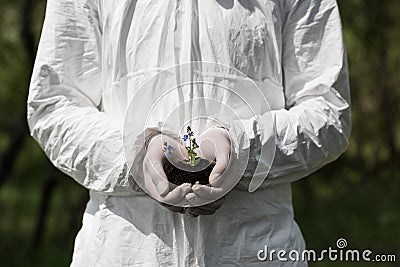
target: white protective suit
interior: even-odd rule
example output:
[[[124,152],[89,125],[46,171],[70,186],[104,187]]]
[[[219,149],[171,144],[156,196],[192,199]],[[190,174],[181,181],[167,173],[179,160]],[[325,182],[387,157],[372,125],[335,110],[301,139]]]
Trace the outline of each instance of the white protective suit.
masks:
[[[347,62],[338,7],[335,0],[76,0],[48,0],[46,15],[30,87],[28,102],[28,120],[31,133],[46,153],[53,164],[89,190],[90,199],[83,217],[83,225],[76,239],[72,266],[307,266],[300,262],[259,262],[256,253],[266,245],[271,249],[304,250],[304,241],[293,216],[291,193],[291,182],[306,176],[337,158],[347,147],[351,124]],[[124,156],[122,136],[124,116],[136,86],[159,71],[174,65],[194,61],[205,61],[225,64],[242,72],[259,86],[268,99],[271,109],[268,113],[273,122],[265,118],[265,114],[258,114],[255,136],[250,134],[254,130],[253,117],[242,123],[250,129],[241,130],[233,125],[227,126],[232,135],[238,138],[248,133],[250,138],[259,137],[258,143],[233,141],[237,151],[251,150],[248,170],[257,160],[262,161],[253,151],[261,151],[268,140],[275,139],[276,153],[269,173],[262,185],[253,194],[248,191],[250,177],[243,177],[239,184],[230,192],[221,208],[213,215],[194,218],[167,210],[138,188],[129,172]],[[275,124],[275,130],[271,133],[271,123]],[[264,86],[264,82],[275,86]]]

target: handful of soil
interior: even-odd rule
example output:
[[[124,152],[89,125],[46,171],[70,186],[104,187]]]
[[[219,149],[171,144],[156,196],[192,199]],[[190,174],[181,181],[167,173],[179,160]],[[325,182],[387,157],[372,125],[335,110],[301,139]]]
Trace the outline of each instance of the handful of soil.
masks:
[[[190,183],[193,185],[197,183],[205,185],[209,184],[209,177],[214,167],[215,163],[211,163],[205,159],[200,159],[198,163],[193,167],[184,162],[180,161],[175,166],[166,159],[163,167],[166,175],[169,181],[170,182],[176,185],[180,185],[184,183]],[[193,171],[187,171],[188,168],[193,168]]]

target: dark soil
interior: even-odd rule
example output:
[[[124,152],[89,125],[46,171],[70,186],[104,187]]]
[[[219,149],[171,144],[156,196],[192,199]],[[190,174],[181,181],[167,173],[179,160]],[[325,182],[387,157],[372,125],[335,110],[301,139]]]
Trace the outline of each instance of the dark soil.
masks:
[[[206,185],[209,184],[209,177],[213,168],[215,164],[210,162],[202,158],[195,167],[191,167],[187,164],[183,162],[179,162],[176,166],[172,165],[167,159],[164,165],[164,170],[170,182],[177,185],[180,185],[184,183],[191,183],[193,186],[197,181],[200,184]],[[186,171],[188,168],[193,168],[194,172]],[[201,171],[194,171],[198,169]]]

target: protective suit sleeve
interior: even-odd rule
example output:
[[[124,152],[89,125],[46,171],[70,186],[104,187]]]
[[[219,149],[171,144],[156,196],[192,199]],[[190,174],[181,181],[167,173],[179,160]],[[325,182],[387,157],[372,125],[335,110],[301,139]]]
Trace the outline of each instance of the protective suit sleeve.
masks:
[[[28,101],[28,122],[31,134],[39,144],[56,167],[90,190],[111,194],[128,195],[138,190],[133,179],[130,175],[124,158],[121,127],[106,114],[100,110],[102,90],[101,85],[101,28],[97,0],[48,0],[45,19],[30,85]]]
[[[350,96],[349,89],[347,58],[343,39],[341,22],[338,7],[335,0],[295,0],[287,2],[287,11],[282,31],[282,66],[286,108],[279,110],[274,110],[245,121],[237,121],[229,126],[235,141],[236,151],[240,152],[249,149],[250,158],[245,175],[239,183],[248,187],[250,191],[277,183],[291,182],[306,176],[339,157],[347,149],[351,126]],[[271,165],[267,159],[275,151],[275,155]],[[249,136],[248,142],[241,141],[244,135]],[[261,167],[256,170],[257,163]]]

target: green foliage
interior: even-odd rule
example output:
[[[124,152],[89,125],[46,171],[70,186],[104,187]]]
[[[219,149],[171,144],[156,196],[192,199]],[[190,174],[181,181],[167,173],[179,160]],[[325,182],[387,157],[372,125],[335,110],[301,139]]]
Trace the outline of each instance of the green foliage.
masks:
[[[307,178],[294,183],[294,201],[296,218],[302,230],[309,248],[323,249],[335,245],[336,240],[341,237],[346,238],[352,248],[369,248],[376,252],[389,253],[398,253],[400,237],[400,216],[398,206],[400,196],[397,191],[400,186],[400,171],[397,164],[400,160],[400,122],[398,118],[400,98],[400,8],[398,0],[338,0],[341,10],[349,59],[353,117],[353,129],[348,150],[340,159]],[[41,245],[35,246],[33,241],[45,183],[52,171],[50,164],[36,144],[27,135],[21,150],[6,183],[0,186],[0,263],[5,266],[67,266],[70,262],[74,238],[78,230],[87,195],[86,191],[64,175],[57,174],[55,188],[50,198]],[[30,76],[31,60],[21,37],[22,19],[21,12],[22,0],[1,0],[0,6],[0,157],[9,149],[14,133],[14,128],[25,112],[25,105]],[[39,38],[46,1],[36,0],[30,25],[34,32],[36,44]],[[359,264],[331,263],[312,263],[310,266],[364,266]],[[378,266],[395,266],[381,264]]]

